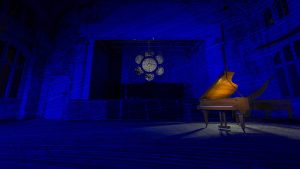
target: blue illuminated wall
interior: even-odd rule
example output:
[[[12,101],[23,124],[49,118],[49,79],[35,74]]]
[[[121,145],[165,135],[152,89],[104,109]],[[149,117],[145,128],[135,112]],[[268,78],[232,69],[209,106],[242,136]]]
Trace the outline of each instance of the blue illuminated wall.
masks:
[[[92,72],[95,41],[100,40],[158,40],[195,40],[199,42],[193,47],[187,50],[179,47],[167,47],[161,48],[165,59],[165,74],[154,81],[158,83],[180,83],[186,86],[188,98],[197,99],[215,80],[224,70],[223,60],[221,24],[224,24],[225,46],[229,70],[236,72],[233,81],[238,84],[240,93],[247,96],[257,89],[269,78],[274,74],[274,77],[265,93],[260,97],[264,99],[288,99],[292,100],[297,119],[299,117],[300,101],[295,84],[299,84],[300,64],[298,53],[297,42],[300,38],[299,29],[299,11],[300,3],[296,0],[287,0],[289,12],[287,16],[279,16],[274,0],[265,0],[255,3],[248,1],[228,1],[226,5],[217,0],[213,0],[208,2],[167,0],[153,1],[100,1],[87,3],[79,1],[74,1],[74,7],[70,7],[68,1],[62,1],[60,5],[47,1],[38,3],[31,1],[23,5],[24,11],[19,15],[7,15],[11,5],[8,0],[3,0],[1,5],[0,20],[0,39],[17,47],[27,57],[18,97],[14,99],[1,98],[0,107],[2,111],[8,112],[10,118],[21,118],[72,119],[107,119],[107,113],[114,108],[118,115],[122,102],[117,99],[110,100],[104,99],[90,101],[89,97]],[[142,49],[127,46],[122,48],[122,54],[121,81],[122,85],[145,83],[144,79],[134,74],[135,63],[134,58]],[[264,12],[270,6],[274,22],[265,23]],[[285,60],[285,48],[289,44],[293,60]],[[277,52],[282,62],[278,64],[274,62]],[[285,81],[287,94],[284,94],[281,81]],[[278,77],[278,69],[282,73]]]
[[[82,83],[72,81],[72,86],[84,87],[84,90],[73,91],[73,96],[64,96],[64,98],[69,98],[68,105],[64,111],[59,105],[60,111],[56,107],[65,100],[57,101],[57,106],[53,102],[45,109],[49,111],[45,117],[54,118],[60,118],[60,116],[54,116],[59,112],[66,112],[67,116],[61,115],[61,117],[70,118],[75,110],[79,115],[81,111],[85,111],[88,104],[83,102],[88,102],[86,94],[84,97],[82,93],[90,90],[87,87],[90,83],[88,75],[91,76],[92,66],[88,65],[93,55],[94,42],[97,40],[144,40],[154,39],[159,40],[198,40],[200,43],[186,51],[180,48],[173,47],[164,48],[165,64],[166,72],[164,76],[156,78],[154,82],[161,83],[176,83],[186,85],[189,94],[188,98],[198,98],[204,91],[223,71],[221,47],[220,42],[216,39],[220,39],[220,28],[218,23],[208,21],[203,23],[199,19],[200,15],[195,15],[198,6],[204,10],[210,7],[217,8],[217,4],[205,3],[205,8],[196,3],[186,3],[178,1],[167,1],[155,2],[149,1],[143,2],[133,1],[123,6],[114,6],[111,4],[105,4],[112,8],[113,13],[101,14],[105,16],[96,22],[83,24],[80,25],[81,36],[85,37],[85,42],[88,41],[87,50],[85,56],[77,52],[73,53],[73,61],[80,67],[80,62],[76,59],[80,59],[87,63],[85,71],[91,74],[86,73]],[[145,82],[143,78],[137,77],[134,73],[134,58],[141,49],[125,48],[122,49],[122,85]],[[98,104],[103,106],[97,110],[103,110],[103,112],[97,112],[104,114],[103,118],[107,112],[108,107],[119,107],[118,101],[98,100]],[[72,73],[69,75],[73,78],[81,75]],[[79,98],[83,106],[75,106],[80,104],[78,100]],[[93,119],[94,114],[90,114],[90,119]],[[155,13],[152,9],[157,9]],[[218,66],[212,66],[217,64],[221,64]],[[79,97],[74,98],[75,94]],[[49,104],[49,101],[44,102]],[[214,16],[209,17],[214,18]]]

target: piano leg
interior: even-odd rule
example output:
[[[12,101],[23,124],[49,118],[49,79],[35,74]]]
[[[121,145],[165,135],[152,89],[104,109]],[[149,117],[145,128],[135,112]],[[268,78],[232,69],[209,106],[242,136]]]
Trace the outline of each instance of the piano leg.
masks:
[[[237,112],[235,112],[235,119],[237,124],[240,124],[239,117],[239,113]]]
[[[233,119],[236,121],[238,121],[236,119],[236,115],[235,111],[232,110],[231,112],[232,118]]]
[[[243,114],[239,112],[239,119],[240,125],[244,133],[245,133],[245,126],[244,115]]]
[[[224,129],[229,129],[230,127],[231,126],[227,126],[226,113],[224,112],[219,112],[220,123],[219,128]]]
[[[223,127],[223,123],[224,119],[223,121],[223,116],[222,112],[219,112],[220,126],[218,127],[222,128]]]
[[[204,119],[205,121],[206,127],[204,128],[207,128],[208,124],[208,111],[204,110],[202,110]]]
[[[224,127],[227,128],[228,127],[227,124],[226,116],[225,112],[222,112],[224,123]]]

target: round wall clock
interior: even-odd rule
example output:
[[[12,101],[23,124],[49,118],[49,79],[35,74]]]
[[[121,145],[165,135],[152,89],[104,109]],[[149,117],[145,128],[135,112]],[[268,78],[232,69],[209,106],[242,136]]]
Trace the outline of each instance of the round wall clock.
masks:
[[[136,74],[139,75],[145,74],[144,78],[148,81],[150,81],[154,80],[155,75],[159,75],[160,76],[164,74],[164,69],[162,66],[162,62],[163,64],[164,60],[161,54],[155,55],[156,54],[152,51],[147,51],[143,54],[145,55],[137,55],[135,58],[135,62],[139,65],[135,69]]]
[[[155,71],[157,67],[157,63],[155,59],[151,58],[147,58],[143,60],[142,65],[143,70],[147,72],[151,72]]]

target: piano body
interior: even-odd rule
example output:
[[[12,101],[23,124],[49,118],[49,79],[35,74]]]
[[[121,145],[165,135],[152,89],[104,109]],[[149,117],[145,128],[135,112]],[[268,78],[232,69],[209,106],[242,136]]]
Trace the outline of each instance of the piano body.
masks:
[[[253,100],[264,92],[268,85],[269,81],[268,81],[258,90],[248,97],[241,97],[229,98],[237,89],[239,86],[232,82],[232,78],[235,72],[226,72],[204,93],[200,99],[200,104],[196,107],[203,112],[205,122],[207,128],[208,122],[208,110],[220,110],[219,114],[221,123],[220,128],[230,128],[227,125],[225,112],[223,111],[228,110],[235,111],[236,113],[237,120],[240,124],[240,125],[245,133],[245,123],[244,119],[247,114],[252,110],[264,110],[270,112],[273,110],[287,110],[291,119],[292,117],[292,107],[290,101],[286,100]]]

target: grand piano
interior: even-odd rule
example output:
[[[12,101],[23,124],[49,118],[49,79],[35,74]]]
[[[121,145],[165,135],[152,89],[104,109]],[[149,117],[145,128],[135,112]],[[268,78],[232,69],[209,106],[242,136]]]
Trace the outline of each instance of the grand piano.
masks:
[[[232,78],[234,74],[234,72],[225,71],[223,75],[202,95],[200,99],[200,103],[197,107],[197,109],[202,111],[204,117],[206,128],[208,124],[208,114],[210,110],[216,110],[220,111],[219,113],[220,119],[220,123],[219,128],[226,129],[231,128],[227,124],[225,111],[229,110],[235,112],[237,122],[239,123],[243,131],[245,132],[245,117],[250,115],[251,110],[261,110],[266,111],[267,115],[274,110],[284,110],[288,111],[288,117],[292,118],[293,114],[291,113],[293,112],[291,104],[289,100],[254,100],[264,92],[268,85],[269,81],[270,80],[266,81],[264,85],[254,93],[247,97],[242,97],[228,98],[237,91],[238,85],[232,82]]]

